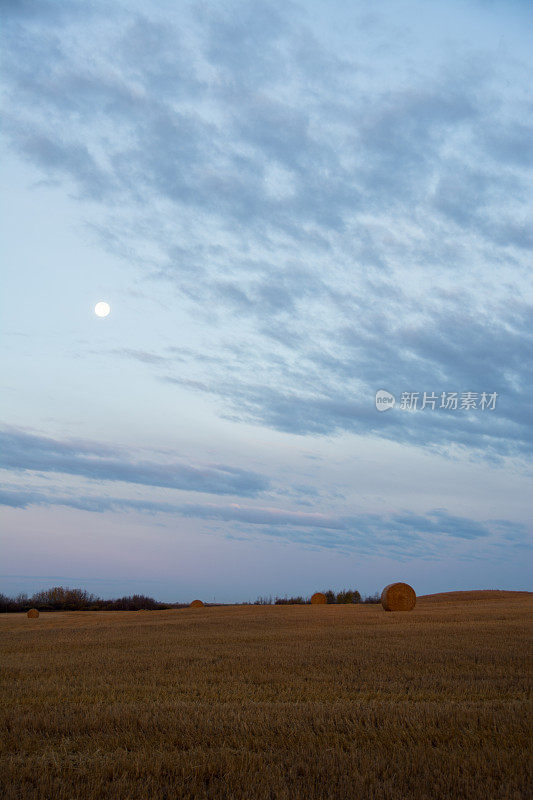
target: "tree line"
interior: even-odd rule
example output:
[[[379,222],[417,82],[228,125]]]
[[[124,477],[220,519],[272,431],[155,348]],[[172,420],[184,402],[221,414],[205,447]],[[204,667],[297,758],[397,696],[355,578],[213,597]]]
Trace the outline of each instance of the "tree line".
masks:
[[[35,593],[30,597],[24,593],[12,598],[0,593],[0,612],[23,612],[35,607],[40,611],[108,610],[153,610],[184,607],[188,604],[175,604],[163,603],[144,595],[136,594],[113,599],[104,599],[81,589],[71,589],[67,587],[55,587]]]
[[[40,611],[67,611],[84,610],[88,611],[109,610],[157,610],[186,607],[189,603],[165,603],[148,596],[138,594],[112,599],[105,599],[81,589],[64,587],[53,587],[36,593],[31,596],[22,593],[12,598],[0,593],[0,613],[13,612],[24,612],[34,607]],[[332,590],[325,590],[327,603],[349,604],[354,603],[380,603],[380,598],[378,594],[363,598],[358,590],[343,590],[336,593]],[[254,605],[275,605],[310,604],[310,597],[270,597],[258,597]]]
[[[358,590],[345,589],[337,593],[330,589],[323,592],[326,598],[327,604],[345,604],[362,603],[369,604],[380,603],[381,599],[379,594],[370,595],[363,598]],[[295,597],[275,597],[269,596],[267,597],[258,597],[254,604],[257,605],[270,605],[274,604],[279,605],[310,604],[311,600],[310,597],[297,596]]]

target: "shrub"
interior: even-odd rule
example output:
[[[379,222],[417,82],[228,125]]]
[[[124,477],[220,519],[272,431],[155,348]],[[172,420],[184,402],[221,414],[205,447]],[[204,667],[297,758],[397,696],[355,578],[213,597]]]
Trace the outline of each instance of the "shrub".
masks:
[[[80,589],[71,589],[67,587],[55,587],[35,593],[30,599],[26,594],[20,594],[14,599],[0,593],[0,612],[21,612],[28,611],[32,606],[41,611],[105,610],[152,610],[183,607],[188,604],[174,604],[162,603],[143,595],[135,595],[114,599],[103,599]]]
[[[364,598],[361,602],[365,604],[380,604],[381,602],[381,594],[375,593],[374,595],[370,595]]]
[[[349,604],[361,602],[361,596],[358,590],[343,590],[337,593],[330,589],[322,593],[324,595],[328,604]]]
[[[300,596],[296,597],[275,598],[275,605],[286,605],[301,604],[305,604],[309,601]]]
[[[337,594],[336,599],[336,603],[341,604],[349,604],[358,603],[361,601],[361,597],[360,593],[356,590],[343,590]]]

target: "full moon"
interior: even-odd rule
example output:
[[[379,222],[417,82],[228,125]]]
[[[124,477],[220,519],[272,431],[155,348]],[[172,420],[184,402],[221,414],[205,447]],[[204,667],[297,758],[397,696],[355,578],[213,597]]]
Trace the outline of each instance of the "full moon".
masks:
[[[95,314],[99,317],[105,317],[109,315],[110,311],[110,305],[104,301],[99,301],[95,306],[94,310]]]

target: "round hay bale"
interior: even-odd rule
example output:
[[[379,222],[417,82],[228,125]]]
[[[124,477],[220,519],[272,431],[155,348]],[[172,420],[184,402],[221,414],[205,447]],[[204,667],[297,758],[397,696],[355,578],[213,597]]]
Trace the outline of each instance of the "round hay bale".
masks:
[[[312,595],[311,600],[311,604],[326,604],[327,602],[326,595],[321,592],[317,592]]]
[[[416,594],[413,588],[407,584],[402,582],[398,582],[387,585],[383,590],[381,597],[382,608],[387,611],[409,611],[414,608],[416,601]]]
[[[31,608],[33,609],[28,610],[27,615],[28,618],[38,618],[39,616],[39,611],[35,608]]]
[[[195,599],[190,603],[190,607],[203,607],[204,605],[203,601],[199,600],[200,599]]]

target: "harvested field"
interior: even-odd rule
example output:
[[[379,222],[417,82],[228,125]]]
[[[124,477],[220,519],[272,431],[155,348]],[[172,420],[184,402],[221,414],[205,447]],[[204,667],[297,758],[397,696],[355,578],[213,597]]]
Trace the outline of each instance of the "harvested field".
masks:
[[[42,800],[146,800],[218,798],[241,800],[518,800],[529,797],[527,701],[530,676],[528,645],[533,623],[533,594],[498,599],[444,600],[420,598],[410,614],[386,614],[378,605],[359,605],[215,607],[200,617],[193,609],[137,612],[79,612],[41,613],[37,626],[23,614],[0,614],[2,691],[0,771],[5,799],[38,798]]]
[[[437,602],[441,604],[444,602],[467,602],[483,600],[521,599],[533,598],[533,593],[525,591],[493,590],[460,590],[421,596],[418,600],[424,600],[430,602]]]

